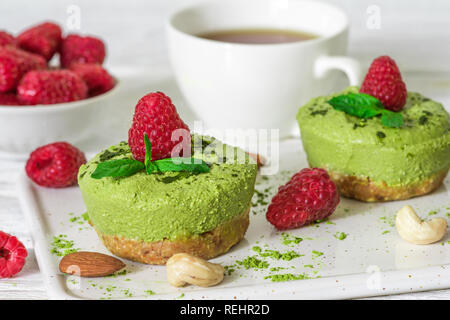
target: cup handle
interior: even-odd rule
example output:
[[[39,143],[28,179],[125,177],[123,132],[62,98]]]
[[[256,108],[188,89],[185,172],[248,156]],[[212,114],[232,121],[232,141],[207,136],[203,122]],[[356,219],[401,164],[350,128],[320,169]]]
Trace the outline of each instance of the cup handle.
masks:
[[[340,70],[344,72],[348,78],[351,86],[360,85],[361,77],[361,68],[360,63],[356,60],[352,58],[344,56],[320,56],[316,61],[314,67],[314,73],[317,78],[321,78],[325,77],[328,71],[335,69]]]

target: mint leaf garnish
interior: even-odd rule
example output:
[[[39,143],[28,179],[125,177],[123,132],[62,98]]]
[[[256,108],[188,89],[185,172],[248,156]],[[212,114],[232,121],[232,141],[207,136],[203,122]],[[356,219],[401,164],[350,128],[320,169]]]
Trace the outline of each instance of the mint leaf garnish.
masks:
[[[386,109],[382,111],[381,121],[384,126],[389,127],[398,128],[402,126],[403,124],[403,117],[401,113],[393,112]]]
[[[141,162],[133,159],[116,159],[118,160],[113,160],[100,163],[98,165],[94,172],[90,176],[95,179],[100,179],[104,177],[125,177],[130,176],[144,169],[145,165]]]
[[[151,143],[146,133],[144,134],[145,150],[146,148],[145,157],[145,162],[144,162],[147,174],[151,174],[154,170],[154,167],[151,160],[152,156],[151,147]]]
[[[210,171],[209,166],[203,160],[194,158],[165,158],[167,159],[162,159],[152,162],[157,171],[162,172],[168,172],[166,171],[176,172],[183,171],[199,173],[205,173]]]
[[[349,93],[351,94],[342,95],[332,98],[327,102],[332,105],[334,109],[345,112],[346,113],[364,119],[373,117],[378,115],[382,113],[383,107],[380,101],[376,98],[366,94],[362,93]]]
[[[349,94],[337,96],[332,98],[327,102],[336,110],[341,111],[353,116],[364,119],[370,118],[381,115],[381,121],[384,126],[396,128],[403,126],[403,118],[402,114],[385,109],[381,102],[376,98],[367,94],[361,93],[349,93]]]
[[[210,168],[206,162],[200,159],[194,158],[185,158],[179,157],[162,159],[154,161],[151,161],[151,143],[146,133],[144,137],[145,146],[146,150],[144,163],[141,162],[134,159],[120,159],[107,161],[99,163],[96,169],[90,176],[95,179],[100,179],[104,177],[128,177],[144,169],[148,175],[154,172],[178,172],[183,171],[197,173],[206,173],[210,171]]]

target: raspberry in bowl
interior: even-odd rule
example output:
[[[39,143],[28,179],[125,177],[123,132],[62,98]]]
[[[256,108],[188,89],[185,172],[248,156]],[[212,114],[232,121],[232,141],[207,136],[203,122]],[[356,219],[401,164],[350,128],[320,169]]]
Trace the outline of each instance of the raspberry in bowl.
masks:
[[[55,141],[69,141],[76,144],[88,143],[91,136],[99,130],[99,123],[106,124],[117,115],[111,102],[119,87],[119,81],[102,65],[106,56],[106,46],[101,39],[89,36],[69,35],[65,36],[61,27],[52,22],[45,22],[26,29],[16,36],[0,29],[0,156],[25,159],[29,153],[37,147]]]

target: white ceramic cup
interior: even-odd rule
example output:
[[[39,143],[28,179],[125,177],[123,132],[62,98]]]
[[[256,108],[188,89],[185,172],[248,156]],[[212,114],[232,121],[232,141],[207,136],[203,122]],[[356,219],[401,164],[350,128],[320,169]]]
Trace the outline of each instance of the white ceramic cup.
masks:
[[[343,11],[331,5],[315,1],[289,0],[228,0],[201,3],[175,12],[169,19],[167,25],[167,33],[170,58],[177,82],[184,96],[198,119],[202,120],[206,128],[224,130],[232,128],[251,129],[280,129],[280,136],[285,137],[292,133],[298,108],[304,103],[315,96],[329,93],[336,84],[339,72],[328,72],[334,69],[342,70],[347,76],[351,85],[360,84],[360,68],[358,62],[345,56],[347,47],[348,19]],[[275,44],[237,44],[204,39],[197,36],[199,33],[248,28],[283,29],[317,34],[318,38],[299,42]]]

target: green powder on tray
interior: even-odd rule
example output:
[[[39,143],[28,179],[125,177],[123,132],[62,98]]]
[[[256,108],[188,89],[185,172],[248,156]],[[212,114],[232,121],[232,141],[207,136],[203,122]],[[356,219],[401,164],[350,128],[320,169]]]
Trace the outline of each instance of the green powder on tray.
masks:
[[[310,277],[305,274],[297,274],[297,275],[290,273],[286,273],[288,274],[280,274],[270,275],[263,278],[265,279],[269,279],[273,282],[280,282],[296,280],[301,280],[310,279]]]
[[[232,273],[236,271],[235,266],[236,265],[232,265],[228,266],[224,266],[225,272],[225,274],[229,276],[233,274]]]
[[[241,261],[237,260],[236,262],[237,264],[244,267],[247,270],[251,268],[256,269],[266,269],[269,267],[269,263],[265,261],[259,259],[254,256],[250,256]]]
[[[65,255],[79,251],[79,249],[78,248],[74,248],[74,242],[73,240],[69,240],[67,239],[67,235],[61,234],[57,236],[54,236],[53,239],[52,244],[51,242],[52,247],[50,252],[58,256],[65,256]]]
[[[236,264],[228,266],[225,266],[225,274],[230,275],[236,270],[242,268],[246,270],[250,269],[257,270],[266,270],[271,272],[263,278],[274,282],[280,282],[318,278],[321,276],[311,276],[304,273],[277,273],[283,270],[290,269],[296,269],[296,264],[285,266],[270,266],[268,259],[280,261],[289,261],[304,256],[304,255],[292,250],[286,251],[280,251],[267,248],[267,244],[259,246],[256,245],[251,248],[257,255],[248,256],[242,260],[236,260]],[[281,235],[281,244],[288,246],[294,246],[299,244],[305,239],[313,240],[310,238],[303,238],[294,236],[284,232]],[[312,253],[314,259],[325,254],[319,251],[313,250]],[[336,235],[338,239],[344,239],[348,235],[339,231]],[[310,264],[311,265],[304,265],[305,268],[314,268],[314,266]],[[316,223],[324,222],[326,221],[319,221]],[[315,275],[318,271],[313,271]]]
[[[320,251],[313,250],[312,253],[315,257],[318,257],[323,255],[325,253],[321,252],[318,252]]]
[[[280,260],[289,261],[296,258],[303,256],[303,255],[291,250],[283,253],[276,250],[264,249],[266,250],[264,250],[257,246],[255,246],[251,249],[259,254],[259,256],[266,258],[267,257],[277,260]]]
[[[281,233],[282,239],[282,244],[289,246],[292,244],[299,244],[299,243],[304,240],[302,238],[293,236],[287,233],[283,233],[285,232]]]
[[[339,240],[343,240],[346,239],[347,235],[346,233],[342,232],[335,232],[337,233],[333,236]]]

